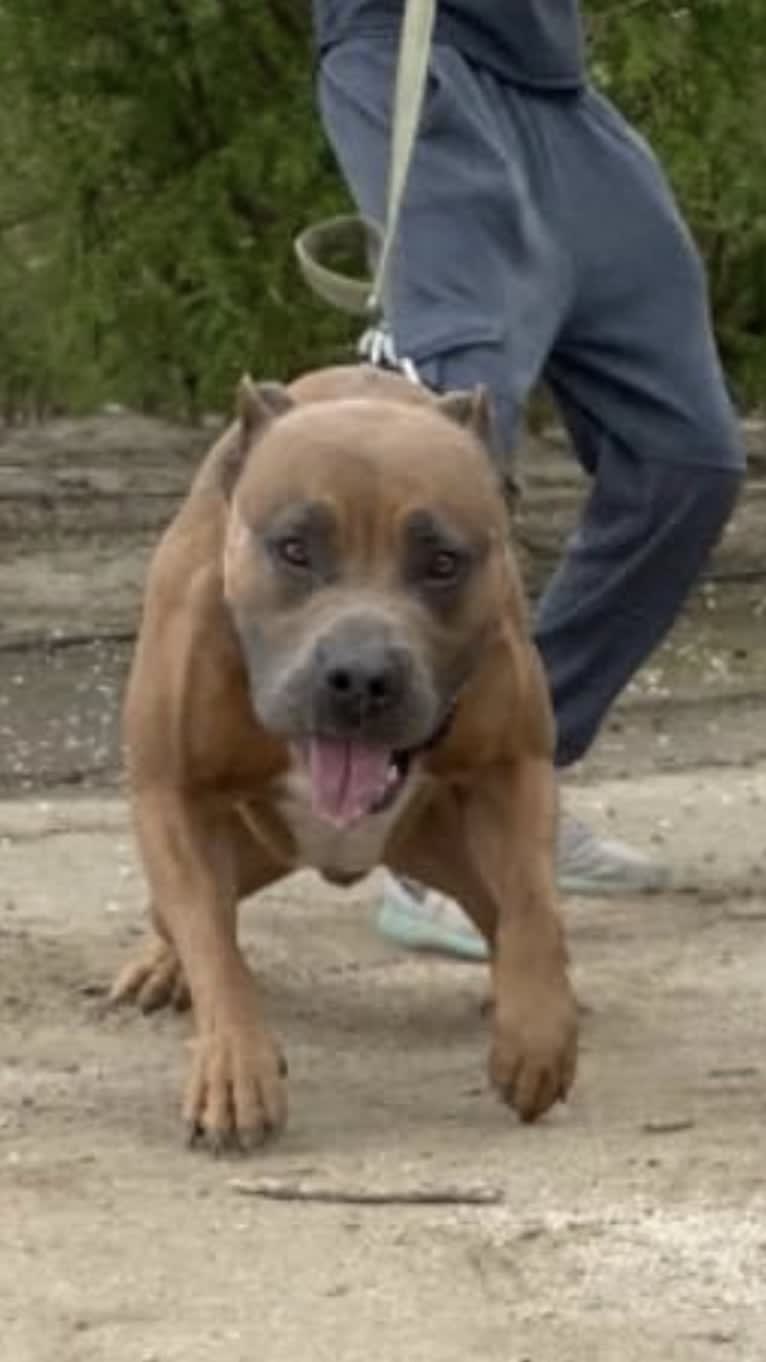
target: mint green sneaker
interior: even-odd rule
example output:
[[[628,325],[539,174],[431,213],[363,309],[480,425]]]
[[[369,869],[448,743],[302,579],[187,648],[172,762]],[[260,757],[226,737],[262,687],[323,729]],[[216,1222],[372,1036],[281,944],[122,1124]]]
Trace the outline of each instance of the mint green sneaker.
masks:
[[[385,888],[376,926],[382,936],[405,949],[435,952],[469,960],[482,961],[488,958],[486,942],[474,925],[455,901],[442,894],[409,880],[400,880],[385,871]]]
[[[597,897],[657,893],[669,886],[668,868],[616,839],[601,839],[586,824],[569,815],[561,819],[558,850],[557,880],[561,893]],[[476,961],[489,958],[486,942],[457,903],[444,895],[408,880],[399,880],[386,872],[384,892],[376,926],[383,937],[406,949],[428,951]]]

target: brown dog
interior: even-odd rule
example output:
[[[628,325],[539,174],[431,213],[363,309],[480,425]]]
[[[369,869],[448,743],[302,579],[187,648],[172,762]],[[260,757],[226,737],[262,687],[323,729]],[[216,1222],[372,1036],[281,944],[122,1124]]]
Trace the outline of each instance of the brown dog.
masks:
[[[254,980],[237,946],[237,902],[299,866],[312,866],[334,881],[347,884],[381,863],[457,898],[491,944],[494,1007],[490,1075],[500,1095],[530,1121],[567,1094],[575,1070],[576,1020],[553,878],[555,815],[551,714],[541,667],[530,637],[501,495],[482,441],[489,417],[483,393],[432,398],[398,377],[356,367],[319,372],[285,388],[242,381],[238,421],[212,449],[153,560],[126,705],[125,732],[136,830],[147,875],[157,937],[115,983],[113,997],[135,997],[146,1008],[191,995],[198,1039],[184,1110],[191,1131],[216,1146],[230,1139],[249,1146],[283,1125],[286,1116],[285,1065],[262,1015]]]

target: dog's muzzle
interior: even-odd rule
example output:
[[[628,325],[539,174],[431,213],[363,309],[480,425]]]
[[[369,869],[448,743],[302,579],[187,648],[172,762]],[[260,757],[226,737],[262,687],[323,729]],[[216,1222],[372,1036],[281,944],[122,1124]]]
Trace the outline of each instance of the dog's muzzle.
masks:
[[[382,624],[355,619],[328,633],[315,645],[307,677],[311,718],[306,735],[292,745],[308,771],[315,812],[342,827],[389,808],[402,792],[414,760],[442,724],[434,690],[413,653]]]

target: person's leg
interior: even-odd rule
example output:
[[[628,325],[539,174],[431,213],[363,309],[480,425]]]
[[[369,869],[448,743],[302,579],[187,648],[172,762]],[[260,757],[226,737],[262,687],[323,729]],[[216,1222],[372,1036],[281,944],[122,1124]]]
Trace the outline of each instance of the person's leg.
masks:
[[[509,146],[496,121],[491,82],[483,82],[454,51],[435,47],[425,111],[410,174],[395,256],[387,319],[397,355],[415,364],[419,379],[436,392],[487,384],[492,394],[497,422],[497,459],[507,477],[520,406],[542,369],[567,306],[569,284],[563,259],[524,179],[524,148]],[[391,44],[356,40],[331,51],[320,68],[319,99],[323,124],[360,213],[379,222],[384,216],[396,50]],[[458,905],[431,891],[388,875],[378,925],[381,932],[403,945],[436,949],[469,958],[484,959],[487,946]]]
[[[426,107],[410,174],[395,256],[387,319],[398,356],[414,362],[419,379],[436,392],[487,384],[492,394],[497,422],[496,457],[506,478],[513,478],[510,463],[520,407],[542,369],[571,299],[571,281],[565,251],[556,243],[524,120],[509,126],[502,96],[493,77],[478,74],[453,50],[437,46],[433,51]],[[396,50],[392,44],[358,40],[334,49],[322,63],[319,80],[319,101],[324,127],[360,213],[379,222],[384,216]],[[484,958],[486,946],[457,906],[434,893],[388,877],[379,929],[403,944],[440,949],[472,958]]]
[[[558,727],[558,764],[566,766],[585,754],[614,698],[671,627],[733,509],[744,476],[744,452],[714,344],[703,268],[660,169],[645,143],[603,99],[590,93],[581,100],[577,119],[559,120],[558,149],[562,164],[575,168],[569,179],[569,222],[579,285],[573,308],[546,370],[579,456],[594,482],[582,520],[539,607],[536,634],[551,686]]]
[[[615,697],[670,629],[733,509],[744,477],[745,454],[713,338],[704,270],[661,170],[646,144],[603,98],[591,92],[576,101],[535,101],[534,110],[541,147],[551,160],[561,192],[557,207],[572,255],[573,301],[545,370],[592,488],[581,522],[539,606],[535,632],[550,684],[557,724],[557,765],[564,768],[585,755]],[[662,868],[620,843],[601,841],[572,819],[564,819],[559,850],[559,882],[571,892],[618,892],[659,889],[668,879]],[[436,384],[460,380],[460,373],[450,364],[425,373]],[[510,109],[515,117],[524,116],[524,104]]]

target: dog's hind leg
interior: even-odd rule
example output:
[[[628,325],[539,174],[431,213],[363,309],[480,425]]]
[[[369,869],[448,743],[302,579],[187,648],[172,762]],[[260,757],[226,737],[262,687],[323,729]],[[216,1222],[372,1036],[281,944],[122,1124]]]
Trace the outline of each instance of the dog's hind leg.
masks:
[[[177,952],[161,922],[154,906],[150,904],[149,913],[156,930],[147,935],[136,954],[120,969],[110,989],[109,1002],[116,1004],[134,1002],[145,1015],[171,1005],[178,1012],[187,1011],[191,1003],[191,996]]]

